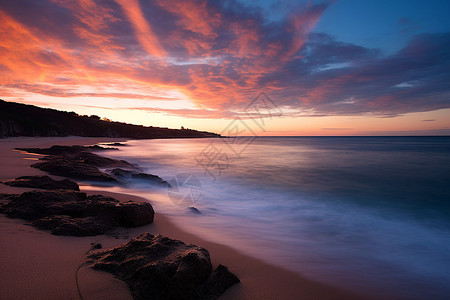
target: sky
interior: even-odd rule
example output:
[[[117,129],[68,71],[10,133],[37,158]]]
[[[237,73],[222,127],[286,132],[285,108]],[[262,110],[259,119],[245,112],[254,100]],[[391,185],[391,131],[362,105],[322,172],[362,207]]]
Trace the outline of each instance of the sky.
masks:
[[[172,128],[184,127],[221,133],[235,120],[242,122],[257,135],[450,135],[450,1],[384,0],[297,1],[267,0],[260,1],[240,0],[183,1],[161,0],[0,0],[0,99],[75,112],[82,115],[98,115],[115,121]]]

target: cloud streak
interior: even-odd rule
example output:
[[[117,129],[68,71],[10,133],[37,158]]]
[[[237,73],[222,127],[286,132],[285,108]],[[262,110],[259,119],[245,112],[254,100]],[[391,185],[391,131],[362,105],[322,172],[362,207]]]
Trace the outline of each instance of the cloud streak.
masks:
[[[152,101],[161,97],[169,101],[178,97],[192,101],[198,109],[161,109],[160,113],[199,118],[233,118],[230,112],[242,110],[262,90],[288,111],[287,116],[359,115],[364,114],[387,117],[413,112],[450,108],[450,33],[416,35],[403,49],[387,57],[380,51],[337,41],[333,37],[312,31],[329,6],[329,3],[309,4],[291,10],[289,14],[277,21],[268,20],[260,9],[246,6],[236,1],[195,1],[81,0],[73,1],[49,0],[35,1],[5,1],[0,5],[0,91],[5,95],[25,93],[64,98],[68,103],[84,97],[131,99],[142,99]],[[138,109],[131,100],[129,109]],[[178,96],[166,96],[167,92]]]

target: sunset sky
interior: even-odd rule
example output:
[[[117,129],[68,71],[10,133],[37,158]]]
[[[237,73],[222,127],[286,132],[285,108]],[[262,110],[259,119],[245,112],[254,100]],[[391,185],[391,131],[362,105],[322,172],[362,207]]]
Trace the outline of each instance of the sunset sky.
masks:
[[[229,0],[223,1],[117,0],[0,0],[0,99],[86,114],[94,114],[114,120],[138,124],[177,128],[181,127],[220,132],[235,118],[247,119],[246,107],[262,92],[269,97],[281,112],[281,116],[267,117],[257,133],[261,135],[355,135],[450,134],[450,1],[362,0],[323,1]]]

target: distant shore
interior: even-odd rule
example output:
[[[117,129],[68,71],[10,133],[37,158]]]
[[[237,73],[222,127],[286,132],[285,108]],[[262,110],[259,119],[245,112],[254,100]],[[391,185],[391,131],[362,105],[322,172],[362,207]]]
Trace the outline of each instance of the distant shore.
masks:
[[[0,299],[36,298],[43,299],[57,298],[76,299],[80,297],[75,280],[77,274],[80,290],[84,299],[132,299],[129,290],[125,283],[114,278],[111,274],[97,271],[84,267],[78,269],[85,259],[84,253],[89,249],[91,243],[100,243],[105,247],[112,247],[127,241],[131,238],[145,232],[160,234],[189,243],[201,246],[209,250],[214,267],[220,264],[225,265],[240,278],[241,283],[230,288],[219,299],[362,299],[362,297],[340,289],[311,281],[295,273],[269,264],[236,251],[230,246],[210,242],[184,231],[176,226],[165,216],[156,211],[154,224],[119,231],[116,237],[104,235],[92,237],[77,237],[55,236],[27,225],[20,219],[10,219],[0,214],[0,246],[2,250],[0,277]],[[14,151],[15,147],[49,147],[55,145],[92,145],[100,143],[122,142],[126,139],[69,137],[29,138],[19,138],[0,139],[0,154],[2,158],[0,173],[0,181],[8,180],[27,175],[48,175],[44,172],[28,167],[41,156]],[[114,197],[120,200],[152,201],[131,195],[114,193],[98,190],[81,191],[91,194],[101,194]],[[30,189],[13,187],[0,184],[0,193],[21,193]]]

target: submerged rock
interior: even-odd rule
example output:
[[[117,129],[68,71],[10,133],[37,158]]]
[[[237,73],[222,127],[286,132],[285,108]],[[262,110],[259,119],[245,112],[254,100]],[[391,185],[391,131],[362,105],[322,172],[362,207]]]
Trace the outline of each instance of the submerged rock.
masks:
[[[116,168],[112,170],[111,169],[111,174],[118,178],[130,178],[133,172],[130,170],[125,170],[120,168]]]
[[[111,249],[102,250],[88,256],[92,268],[109,272],[113,274],[118,278],[125,281],[129,286],[134,299],[215,299],[219,296],[228,288],[240,280],[225,267],[220,265],[213,273],[209,252],[205,249],[196,245],[188,244],[159,235],[153,235],[145,233],[124,244]]]
[[[33,221],[32,225],[42,229],[51,230],[53,234],[60,235],[67,235],[82,236],[102,234],[116,226],[127,227],[135,227],[145,225],[153,222],[154,216],[154,211],[151,204],[130,201],[126,202],[120,202],[116,199],[99,195],[88,196],[84,193],[64,190],[58,190],[54,191],[32,191],[17,195],[0,194],[0,198],[5,199],[6,203],[0,205],[0,211],[10,217],[17,218],[21,218],[29,221]]]
[[[131,178],[136,179],[143,180],[150,183],[155,184],[167,186],[170,186],[169,183],[168,183],[158,176],[156,175],[144,173],[133,173],[131,176]]]
[[[79,187],[78,184],[68,179],[60,180],[55,180],[48,176],[23,176],[15,179],[3,182],[4,184],[15,187],[19,187],[36,188],[49,190],[60,189],[65,189],[70,190],[79,191]]]
[[[123,180],[128,181],[131,179],[135,179],[140,180],[147,183],[158,185],[166,187],[171,187],[171,185],[166,181],[159,177],[159,176],[151,174],[139,172],[132,170],[127,170],[119,168],[116,168],[110,171],[113,176],[119,180]]]
[[[120,147],[124,146],[128,146],[130,145],[118,142],[113,142],[115,143],[107,143],[102,145],[110,146],[114,146],[118,147],[116,146]]]
[[[190,206],[188,208],[189,211],[195,214],[196,214],[200,215],[201,213],[196,207]]]

